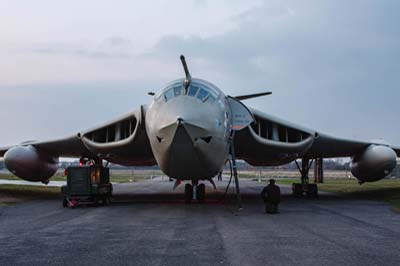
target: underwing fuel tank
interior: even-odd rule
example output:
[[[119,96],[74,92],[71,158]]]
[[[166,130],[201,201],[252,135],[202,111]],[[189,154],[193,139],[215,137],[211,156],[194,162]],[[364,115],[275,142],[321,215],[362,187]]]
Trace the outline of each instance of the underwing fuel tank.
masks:
[[[362,182],[370,182],[377,181],[384,178],[391,173],[396,166],[396,155],[395,151],[391,148],[387,146],[383,145],[378,145],[372,144],[367,147],[362,153],[352,158],[351,171],[354,176]]]
[[[4,163],[6,168],[15,175],[25,180],[37,182],[42,181],[46,181],[55,174],[58,168],[59,159],[56,157],[50,156],[43,152],[38,151],[36,148],[31,145],[26,146],[16,146],[11,148],[5,153],[4,158]]]

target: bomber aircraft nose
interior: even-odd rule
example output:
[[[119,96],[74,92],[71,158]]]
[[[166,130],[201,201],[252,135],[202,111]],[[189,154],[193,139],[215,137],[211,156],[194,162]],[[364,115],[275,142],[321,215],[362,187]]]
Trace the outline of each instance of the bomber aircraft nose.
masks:
[[[208,93],[206,88],[196,87],[193,81],[193,87],[189,87],[188,91],[184,91],[180,82],[178,87],[167,88],[164,93],[157,97],[149,108],[146,113],[146,124],[148,136],[151,144],[154,156],[164,173],[171,177],[178,179],[199,179],[212,176],[218,173],[226,160],[227,154],[227,135],[228,137],[226,122],[227,117],[224,102],[218,100],[217,94]]]
[[[187,169],[197,169],[197,165],[201,165],[201,159],[194,145],[194,143],[186,128],[180,124],[176,130],[172,141],[169,148],[169,156],[168,169],[170,169],[172,176],[177,178],[189,174],[190,170]],[[197,174],[202,175],[198,172],[194,172],[189,175]]]
[[[218,134],[205,124],[200,125],[190,120],[183,119],[182,116],[178,116],[175,120],[157,128],[154,133],[157,135],[157,142],[155,142],[153,148],[162,168],[169,176],[180,179],[189,178],[200,178],[203,176],[209,176],[210,169],[206,167],[210,162],[214,161],[213,156],[213,150],[218,142]]]

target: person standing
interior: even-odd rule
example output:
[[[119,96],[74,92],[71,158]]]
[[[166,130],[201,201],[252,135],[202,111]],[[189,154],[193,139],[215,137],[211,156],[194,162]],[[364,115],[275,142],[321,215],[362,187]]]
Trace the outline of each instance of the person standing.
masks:
[[[278,208],[281,198],[280,190],[279,186],[276,185],[274,179],[270,179],[269,183],[270,184],[265,187],[264,188],[261,193],[261,196],[264,201],[265,205],[265,212],[270,214],[279,213]]]
[[[222,172],[223,171],[219,172],[218,177],[218,181],[222,181]]]

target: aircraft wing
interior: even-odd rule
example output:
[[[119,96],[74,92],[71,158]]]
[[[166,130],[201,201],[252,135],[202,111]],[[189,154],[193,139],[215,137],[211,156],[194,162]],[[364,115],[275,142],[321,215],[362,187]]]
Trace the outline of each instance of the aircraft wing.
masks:
[[[372,144],[387,145],[387,144],[377,141],[373,142],[368,142],[360,141],[338,138],[328,135],[320,133],[318,137],[314,141],[313,145],[311,147],[307,152],[305,156],[312,158],[325,158],[346,157],[353,156],[361,152],[367,147]],[[393,146],[390,147],[396,152],[396,153],[400,158],[400,148]]]
[[[259,166],[280,165],[301,157],[316,158],[325,158],[346,157],[353,156],[360,153],[371,144],[383,144],[379,143],[367,142],[337,138],[312,130],[297,125],[270,115],[261,112],[255,109],[251,109],[255,118],[255,122],[245,129],[236,133],[235,140],[235,148],[237,157],[244,160],[253,165]],[[392,147],[399,157],[400,155],[400,148],[396,147]]]
[[[400,157],[400,147],[398,146],[390,146],[393,148],[397,155],[397,157]]]
[[[71,157],[75,158],[86,157],[92,158],[99,157],[111,162],[128,165],[154,165],[155,161],[147,136],[144,124],[144,119],[145,107],[141,106],[139,110],[126,114],[118,118],[88,130],[80,132],[75,135],[66,138],[48,141],[31,141],[22,143],[16,146],[32,146],[39,151],[55,157]],[[14,146],[0,148],[0,157],[3,157],[6,152]]]
[[[75,135],[65,138],[47,141],[31,141],[25,142],[19,145],[26,146],[31,145],[38,149],[46,152],[57,157],[61,156],[62,157],[87,157],[93,154],[83,145],[83,144],[78,135]],[[0,147],[0,157],[3,157],[6,152],[14,146],[7,147]]]

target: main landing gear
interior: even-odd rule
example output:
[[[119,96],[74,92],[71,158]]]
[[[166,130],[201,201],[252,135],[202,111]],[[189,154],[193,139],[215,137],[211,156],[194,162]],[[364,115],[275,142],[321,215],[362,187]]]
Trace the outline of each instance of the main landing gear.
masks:
[[[292,191],[294,196],[299,197],[306,196],[312,198],[318,198],[318,188],[316,183],[309,183],[309,171],[313,162],[314,161],[307,158],[302,158],[301,163],[301,168],[297,161],[295,161],[296,164],[301,174],[301,183],[293,183],[292,186]]]
[[[190,202],[191,204],[192,200],[196,200],[200,203],[203,203],[205,200],[205,184],[201,183],[202,184],[198,184],[198,182],[194,182],[193,180],[193,185],[189,184],[186,184],[185,187],[184,195],[185,203],[189,204]]]

